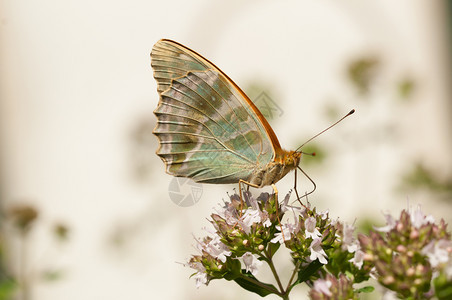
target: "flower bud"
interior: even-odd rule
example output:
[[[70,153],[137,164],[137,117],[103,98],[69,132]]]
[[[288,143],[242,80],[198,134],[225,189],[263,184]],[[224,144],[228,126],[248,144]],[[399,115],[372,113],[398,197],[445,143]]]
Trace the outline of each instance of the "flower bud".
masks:
[[[410,234],[410,239],[417,239],[419,236],[419,231],[415,229],[413,229]]]
[[[389,276],[384,277],[382,281],[385,285],[389,285],[395,282],[395,280],[393,276],[389,275]]]
[[[403,253],[407,250],[405,246],[401,245],[398,245],[396,248],[397,251],[401,253]]]

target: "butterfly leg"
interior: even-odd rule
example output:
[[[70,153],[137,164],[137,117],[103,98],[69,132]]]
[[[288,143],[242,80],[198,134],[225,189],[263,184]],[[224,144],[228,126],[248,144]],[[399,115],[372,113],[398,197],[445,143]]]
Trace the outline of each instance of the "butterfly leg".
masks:
[[[307,196],[313,193],[316,189],[316,185],[314,181],[299,167],[298,168],[308,179],[312,184],[313,185],[313,189],[309,192],[302,196],[302,197],[306,197],[307,199]],[[305,207],[307,206],[302,205]]]
[[[275,185],[276,184],[272,184],[272,187],[274,191],[275,197],[275,201],[276,213],[277,219],[281,229],[281,233],[283,238],[284,243],[286,241],[284,236],[284,232],[282,224],[280,220],[279,213],[279,208],[278,210],[279,205],[278,196],[278,191]]]
[[[295,169],[294,172],[295,172],[294,181],[294,189],[296,194],[297,200],[302,206],[304,206],[301,201],[297,190],[297,169]]]
[[[247,186],[247,191],[249,191],[250,186],[255,188],[259,188],[259,186],[251,183],[241,179],[239,181],[239,192],[241,204],[240,211],[240,218],[242,215],[243,208],[243,204],[242,189],[241,184],[246,184]]]
[[[275,200],[276,214],[278,222],[280,226],[283,239],[285,241],[284,233],[283,230],[279,215],[279,210],[278,191],[275,185],[276,184],[272,184],[272,187],[274,191],[275,196]],[[239,183],[240,198],[241,202],[240,217],[243,210],[243,204],[242,191],[241,184],[246,184],[248,187],[248,191],[250,186],[255,188],[259,188],[259,186],[251,183],[241,179],[240,178]]]

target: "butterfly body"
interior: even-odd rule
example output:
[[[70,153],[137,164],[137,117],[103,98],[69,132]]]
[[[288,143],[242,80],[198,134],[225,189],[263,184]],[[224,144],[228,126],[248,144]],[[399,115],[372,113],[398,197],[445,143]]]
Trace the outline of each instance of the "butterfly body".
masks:
[[[208,60],[190,49],[176,42],[168,40],[160,40],[155,44],[151,53],[151,61],[160,97],[159,105],[154,112],[157,117],[157,125],[153,132],[159,139],[159,147],[157,153],[165,163],[167,173],[176,176],[192,178],[195,182],[224,184],[244,181],[258,187],[274,184],[299,165],[302,152],[283,150],[273,130],[263,115],[241,89],[224,73]]]
[[[284,151],[283,156],[276,157],[266,165],[262,168],[257,169],[244,181],[246,181],[256,186],[261,187],[274,184],[284,177],[288,173],[293,170],[296,169],[299,164],[301,156],[301,152],[291,151]]]

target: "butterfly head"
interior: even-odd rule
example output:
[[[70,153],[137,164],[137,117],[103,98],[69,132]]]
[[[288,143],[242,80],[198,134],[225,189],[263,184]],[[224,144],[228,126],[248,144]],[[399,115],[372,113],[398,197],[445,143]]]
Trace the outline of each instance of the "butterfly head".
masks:
[[[299,165],[302,153],[301,151],[289,151],[285,156],[284,154],[283,163],[286,167],[287,166],[294,168],[295,168]]]

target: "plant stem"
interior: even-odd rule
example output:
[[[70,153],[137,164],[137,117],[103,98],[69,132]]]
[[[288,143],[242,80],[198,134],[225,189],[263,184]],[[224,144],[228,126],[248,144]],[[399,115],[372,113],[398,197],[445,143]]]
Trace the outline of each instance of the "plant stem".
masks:
[[[268,265],[269,265],[272,272],[276,280],[278,285],[281,292],[281,294],[285,294],[285,291],[282,285],[278,275],[275,267],[273,263],[272,259],[267,250],[264,251],[266,257],[266,261]]]
[[[286,289],[287,292],[291,290],[291,287],[290,287],[295,276],[295,274],[297,274],[298,273],[301,262],[299,259],[296,264],[292,274],[290,278],[287,286]]]

